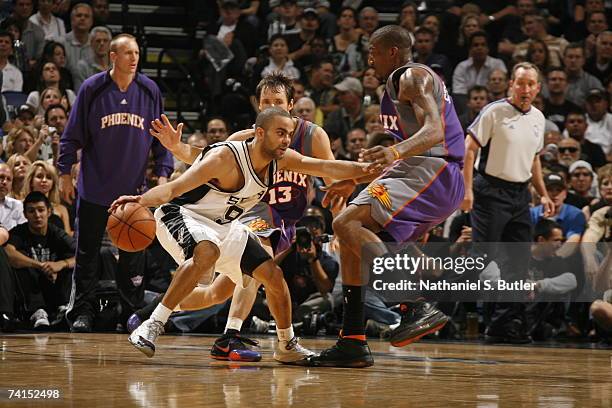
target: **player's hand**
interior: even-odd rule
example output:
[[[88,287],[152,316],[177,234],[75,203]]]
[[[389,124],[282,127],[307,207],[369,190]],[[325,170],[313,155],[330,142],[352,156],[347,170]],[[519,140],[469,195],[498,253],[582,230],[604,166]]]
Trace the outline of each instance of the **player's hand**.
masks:
[[[171,152],[174,151],[181,141],[182,131],[184,124],[180,122],[175,130],[166,115],[162,114],[161,119],[156,119],[151,122],[151,126],[150,133],[159,140],[164,147]]]
[[[139,203],[141,196],[139,195],[125,195],[116,199],[111,205],[108,211],[110,213],[114,212],[119,207],[131,202]]]
[[[320,187],[321,191],[327,192],[323,198],[322,203],[323,207],[332,207],[340,205],[340,200],[346,200],[353,192],[355,188],[355,183],[351,180],[343,180],[334,182],[327,186]]]
[[[545,218],[553,215],[555,210],[555,206],[553,201],[547,196],[542,196],[544,197],[541,197],[540,201],[543,207],[543,215]]]
[[[465,212],[468,212],[472,210],[473,206],[474,199],[473,190],[471,189],[466,189],[465,193],[464,194],[464,198],[460,206],[460,209]]]
[[[62,174],[59,179],[59,188],[62,199],[68,204],[72,204],[75,197],[75,192],[74,187],[72,182],[72,178],[70,174]]]
[[[383,169],[394,162],[396,160],[396,156],[391,148],[380,146],[376,146],[369,149],[364,149],[360,152],[359,157],[359,161],[367,162],[371,164],[366,168],[366,171],[371,172],[381,171]]]

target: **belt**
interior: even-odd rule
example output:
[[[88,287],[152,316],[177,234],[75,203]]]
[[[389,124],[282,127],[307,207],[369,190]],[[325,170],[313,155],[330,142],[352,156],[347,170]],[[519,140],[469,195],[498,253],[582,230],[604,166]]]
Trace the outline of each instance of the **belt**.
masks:
[[[481,173],[477,173],[486,180],[492,185],[496,187],[514,190],[521,190],[527,188],[528,184],[529,184],[530,180],[523,182],[514,182],[508,181],[486,174]]]

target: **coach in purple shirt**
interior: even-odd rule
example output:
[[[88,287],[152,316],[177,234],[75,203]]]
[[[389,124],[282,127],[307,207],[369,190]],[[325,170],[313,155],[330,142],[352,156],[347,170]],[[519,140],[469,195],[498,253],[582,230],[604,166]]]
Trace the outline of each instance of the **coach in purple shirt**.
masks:
[[[162,96],[156,84],[145,76],[136,72],[139,59],[139,47],[134,37],[122,33],[113,39],[110,46],[110,58],[113,68],[109,71],[95,74],[83,82],[60,142],[60,155],[57,163],[60,173],[60,191],[64,200],[71,203],[75,196],[70,176],[71,166],[77,162],[77,151],[81,150],[81,169],[77,185],[78,195],[76,232],[78,236],[76,262],[71,299],[67,316],[73,332],[91,332],[95,315],[95,291],[99,276],[97,268],[100,247],[108,217],[107,208],[118,196],[139,194],[145,185],[145,174],[150,150],[155,158],[155,171],[160,183],[165,182],[173,169],[172,155],[149,133],[149,123],[163,112]],[[144,253],[129,253],[120,251],[117,282],[122,302],[122,319],[141,303],[144,291],[142,276],[144,271]]]

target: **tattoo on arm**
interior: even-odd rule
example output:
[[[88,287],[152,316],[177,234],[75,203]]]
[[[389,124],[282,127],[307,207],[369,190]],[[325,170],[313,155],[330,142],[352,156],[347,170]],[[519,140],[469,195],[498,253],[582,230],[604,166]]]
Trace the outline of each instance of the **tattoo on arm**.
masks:
[[[409,104],[413,108],[417,120],[421,128],[412,136],[398,145],[403,157],[418,155],[425,152],[442,141],[444,137],[441,115],[433,90],[434,86],[434,80],[431,74],[425,70],[420,68],[410,68],[403,73],[400,79],[399,93],[398,98],[401,103]]]

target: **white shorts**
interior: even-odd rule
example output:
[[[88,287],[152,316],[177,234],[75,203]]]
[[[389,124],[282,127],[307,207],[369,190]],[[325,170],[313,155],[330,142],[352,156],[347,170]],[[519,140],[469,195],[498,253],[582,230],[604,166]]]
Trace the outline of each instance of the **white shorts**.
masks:
[[[156,234],[159,241],[166,251],[172,256],[176,263],[180,265],[192,257],[195,246],[202,241],[210,241],[219,248],[219,257],[213,267],[215,271],[227,276],[236,284],[246,288],[251,278],[241,272],[241,261],[249,236],[248,227],[237,221],[222,225],[175,204],[165,204],[157,209],[154,214],[157,224]],[[211,279],[214,274],[210,274]]]

